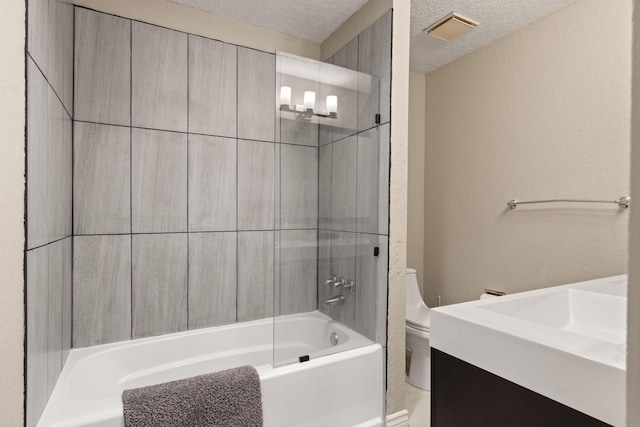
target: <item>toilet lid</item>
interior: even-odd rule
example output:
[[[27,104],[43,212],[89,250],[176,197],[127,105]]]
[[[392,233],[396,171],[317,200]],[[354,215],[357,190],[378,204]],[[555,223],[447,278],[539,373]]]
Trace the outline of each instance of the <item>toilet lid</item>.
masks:
[[[431,309],[426,306],[421,300],[418,304],[407,304],[406,309],[406,323],[412,327],[417,329],[429,331],[430,325]]]

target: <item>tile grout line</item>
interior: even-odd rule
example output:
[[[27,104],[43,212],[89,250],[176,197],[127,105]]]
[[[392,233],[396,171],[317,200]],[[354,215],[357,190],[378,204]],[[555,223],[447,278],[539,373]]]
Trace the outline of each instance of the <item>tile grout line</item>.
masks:
[[[238,137],[239,135],[238,113],[239,107],[239,59],[240,51],[237,45],[235,49],[236,53],[236,83],[235,87],[236,91],[235,113],[236,136],[235,140],[236,148],[236,190],[235,194],[236,210],[236,222],[235,226],[236,232],[236,259],[235,266],[236,270],[235,293],[235,322],[238,323],[238,308],[239,286],[240,281],[239,272],[239,246],[240,242],[239,219],[239,141]]]
[[[134,339],[134,304],[133,293],[134,271],[133,260],[134,256],[133,233],[133,21],[129,19],[130,41],[129,51],[130,61],[130,72],[129,105],[130,109],[129,126],[129,140],[130,156],[129,161],[130,165],[129,174],[129,181],[130,186],[129,190],[130,212],[130,228],[129,232],[130,248],[129,260],[130,274],[130,281],[129,285],[130,295],[129,305],[130,313],[130,339]]]
[[[189,323],[189,290],[190,286],[189,282],[190,274],[190,255],[189,246],[190,240],[189,236],[190,232],[189,225],[189,202],[190,198],[189,189],[189,157],[190,153],[189,134],[189,113],[190,91],[190,80],[189,76],[190,70],[190,35],[187,33],[187,109],[187,128],[187,169],[186,173],[187,179],[187,185],[186,189],[187,195],[186,207],[187,213],[187,225],[186,229],[187,233],[187,260],[186,299],[186,315],[187,321],[186,330],[190,330]]]
[[[72,66],[71,71],[72,75],[71,96],[72,101],[71,132],[71,259],[70,294],[70,304],[68,317],[70,318],[69,331],[69,352],[73,346],[73,300],[74,278],[74,258],[75,208],[75,172],[76,168],[75,161],[75,124],[74,120],[75,112],[75,94],[76,96],[75,85],[76,80],[75,71],[75,64],[76,48],[75,44],[76,38],[75,34],[76,24],[76,10],[74,6],[73,13],[73,22],[72,59]],[[63,323],[63,338],[64,336],[64,321]],[[63,339],[63,353],[65,344]],[[63,359],[63,367],[65,362]],[[64,307],[64,299],[63,304]]]
[[[229,139],[238,139],[253,142],[258,142],[270,144],[278,144],[301,147],[310,149],[317,148],[316,146],[304,144],[300,144],[288,142],[277,143],[273,141],[268,141],[259,139],[243,138],[238,138],[234,136],[210,134],[194,132],[187,132],[168,129],[163,129],[139,126],[131,126],[113,123],[107,123],[88,120],[74,120],[75,122],[99,125],[130,128],[144,130],[148,130],[162,132],[184,134]],[[355,135],[355,134],[344,137],[347,138]]]

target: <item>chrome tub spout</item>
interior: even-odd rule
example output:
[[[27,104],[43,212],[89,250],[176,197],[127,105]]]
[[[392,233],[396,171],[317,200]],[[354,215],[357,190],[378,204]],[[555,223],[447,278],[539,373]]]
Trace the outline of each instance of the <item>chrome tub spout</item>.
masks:
[[[340,305],[344,304],[345,300],[345,297],[342,295],[338,295],[338,296],[331,298],[327,299],[324,303],[326,305],[333,305],[337,304]]]

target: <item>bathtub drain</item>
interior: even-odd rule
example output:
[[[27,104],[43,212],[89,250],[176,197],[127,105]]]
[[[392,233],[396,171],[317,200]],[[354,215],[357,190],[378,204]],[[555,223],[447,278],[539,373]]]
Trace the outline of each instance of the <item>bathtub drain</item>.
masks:
[[[339,341],[339,337],[337,333],[333,332],[330,337],[330,341],[333,346],[335,346],[337,345]]]

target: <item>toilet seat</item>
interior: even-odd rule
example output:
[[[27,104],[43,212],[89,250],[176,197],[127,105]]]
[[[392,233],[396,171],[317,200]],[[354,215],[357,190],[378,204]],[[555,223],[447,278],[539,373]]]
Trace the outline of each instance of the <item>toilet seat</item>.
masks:
[[[411,327],[422,331],[429,332],[430,328],[431,309],[426,306],[421,300],[417,305],[410,304],[412,305],[407,304],[406,311],[406,324]]]

